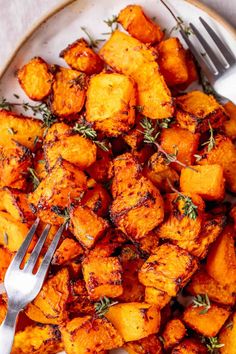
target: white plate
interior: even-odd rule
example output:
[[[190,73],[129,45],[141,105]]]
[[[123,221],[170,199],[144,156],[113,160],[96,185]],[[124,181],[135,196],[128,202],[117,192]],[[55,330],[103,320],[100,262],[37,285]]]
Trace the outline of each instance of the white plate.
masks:
[[[175,26],[175,22],[164,6],[156,0],[77,0],[49,18],[43,23],[21,47],[10,64],[6,69],[5,73],[2,77],[0,83],[0,95],[15,101],[13,94],[19,94],[22,100],[29,100],[20,88],[15,77],[15,73],[17,69],[34,56],[41,56],[50,63],[54,63],[65,66],[64,60],[60,59],[58,55],[67,45],[85,34],[81,30],[81,26],[85,26],[94,38],[101,38],[105,39],[109,37],[101,34],[110,30],[103,21],[119,13],[119,10],[131,3],[139,4],[143,6],[147,14],[151,17],[155,17],[157,22],[164,28],[168,30]],[[195,1],[193,0],[171,0],[171,7],[174,8],[176,15],[186,21],[195,23],[200,28],[198,17],[201,16],[206,19],[209,23],[227,43],[236,54],[236,35],[232,28],[224,20]],[[123,350],[116,350],[111,353],[121,354],[126,352]]]

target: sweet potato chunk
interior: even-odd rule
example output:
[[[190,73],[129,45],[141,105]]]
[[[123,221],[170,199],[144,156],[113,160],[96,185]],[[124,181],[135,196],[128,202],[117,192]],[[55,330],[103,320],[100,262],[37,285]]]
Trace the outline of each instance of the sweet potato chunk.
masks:
[[[143,106],[143,110],[142,113],[149,118],[158,119],[171,117],[173,114],[173,104],[170,92],[162,76],[159,72],[159,68],[156,59],[156,53],[138,40],[119,31],[115,31],[110,38],[105,44],[100,51],[100,55],[105,61],[109,65],[116,70],[124,74],[132,77],[137,84],[138,92],[138,105]]]
[[[71,238],[65,238],[57,249],[53,257],[52,264],[57,265],[62,265],[74,259],[83,254],[83,250],[79,243],[74,240]]]
[[[211,306],[207,312],[202,313],[201,311],[204,307],[195,307],[191,305],[186,308],[183,315],[183,319],[186,324],[191,328],[204,336],[208,337],[212,337],[216,336],[223,325],[229,316],[231,312],[211,302]]]
[[[36,101],[41,101],[47,97],[50,94],[53,80],[53,75],[48,64],[40,57],[33,58],[26,64],[20,69],[18,71],[17,76],[20,84],[23,89],[29,98]]]
[[[151,335],[149,336],[144,338],[140,340],[131,342],[125,343],[124,348],[129,354],[162,354],[162,347],[160,341],[157,337],[156,335]]]
[[[236,283],[236,256],[234,246],[234,231],[232,226],[228,225],[214,244],[209,253],[207,259],[206,269],[210,276],[212,277],[222,285],[224,286]]]
[[[104,296],[111,298],[117,297],[121,295],[123,291],[122,284],[122,276],[121,278],[122,268],[118,258],[114,257],[95,257],[91,256],[84,259],[82,265],[82,269],[87,290],[90,298],[94,300],[98,300]]]
[[[66,307],[66,303],[69,295],[69,274],[67,269],[63,268],[56,274],[45,282],[41,290],[37,296],[27,307],[25,311],[28,317],[37,322],[48,324],[60,324],[67,319]]]
[[[161,290],[166,292],[170,296],[176,296],[177,292],[185,285],[197,268],[197,263],[196,259],[187,252],[177,246],[166,243],[158,247],[156,253],[150,256],[144,264],[139,273],[139,279],[142,284],[146,286],[154,287]]]
[[[154,305],[143,303],[132,302],[130,303],[120,303],[116,305],[111,306],[108,311],[105,315],[108,319],[114,326],[122,336],[126,342],[138,340],[158,332],[160,324],[160,313],[157,307]]]
[[[109,151],[105,151],[97,147],[97,154],[96,161],[87,168],[86,170],[89,175],[98,182],[100,183],[105,182],[107,182],[109,178],[109,171],[111,164],[111,154]]]
[[[180,187],[183,192],[190,193],[195,193],[200,195],[203,199],[208,200],[221,200],[224,198],[225,190],[225,180],[223,174],[223,169],[221,165],[217,164],[211,164],[213,165],[192,166],[193,170],[188,168],[182,169],[180,177]]]
[[[182,321],[178,319],[171,319],[166,325],[162,334],[162,336],[164,340],[164,347],[166,350],[174,346],[180,342],[184,337],[186,333],[186,329]]]
[[[236,346],[236,312],[235,312],[232,319],[231,324],[232,325],[223,328],[220,333],[219,338],[219,342],[223,344],[224,344],[224,346],[220,348],[220,353],[223,354],[233,354],[235,350]]]
[[[57,327],[49,325],[42,325],[36,324],[31,326],[26,327],[23,331],[17,332],[14,339],[14,344],[11,353],[14,354],[27,354],[31,353],[40,354],[47,354],[56,353],[64,349],[61,340],[61,336],[59,331]]]
[[[107,191],[103,186],[99,184],[94,184],[96,185],[92,188],[88,189],[88,190],[83,197],[81,201],[82,205],[84,205],[91,209],[91,210],[99,216],[104,217],[107,215],[109,207],[111,201],[111,197]]]
[[[59,67],[55,75],[55,80],[52,87],[51,109],[54,114],[62,117],[66,117],[76,113],[80,112],[84,104],[85,98],[86,79],[86,75],[76,70]]]
[[[36,144],[36,140],[42,140],[44,131],[43,124],[40,120],[28,117],[22,116],[12,112],[0,110],[0,132],[1,130],[0,139],[0,145],[10,147],[11,145],[15,145],[13,141],[17,142],[30,149],[31,150],[35,150]]]
[[[142,7],[137,5],[129,5],[119,12],[118,21],[131,36],[137,39],[143,43],[151,43],[151,44],[159,42],[164,38],[164,34],[160,27],[144,14]]]
[[[89,207],[85,206],[78,206],[70,212],[71,222],[71,228],[70,226],[71,231],[77,239],[84,247],[88,248],[92,248],[96,242],[102,235],[108,227],[108,224],[106,220],[96,215]]]
[[[124,75],[116,73],[102,73],[91,78],[88,89],[86,107],[87,111],[86,120],[94,124],[95,129],[100,131],[109,136],[117,136],[129,130],[135,122],[136,91],[134,83],[130,78]]]
[[[191,339],[186,339],[184,340],[172,350],[171,354],[207,354],[208,352],[206,346],[200,343],[202,342],[195,340],[197,339],[193,339],[189,338]]]
[[[167,293],[161,290],[157,289],[156,288],[147,286],[146,288],[145,286],[145,302],[152,304],[154,304],[160,309],[162,309],[164,307],[170,302],[171,298]]]
[[[1,259],[0,268],[0,283],[4,281],[5,274],[7,270],[7,269],[10,264],[12,258],[12,254],[8,249],[4,247],[0,247],[0,261]],[[1,323],[1,319],[0,317],[0,321]]]
[[[152,230],[162,222],[164,216],[163,201],[161,196],[158,190],[150,181],[143,177],[142,177],[137,181],[131,181],[131,185],[124,191],[113,201],[110,214],[112,220],[116,226],[131,238],[137,240],[145,236],[148,232]]]
[[[235,301],[235,296],[229,286],[227,285],[224,286],[219,283],[213,278],[203,269],[199,270],[201,271],[195,273],[187,287],[187,291],[191,294],[194,295],[203,294],[207,294],[210,300],[211,300],[220,304],[225,305],[234,305]]]
[[[228,116],[228,121],[227,119],[224,123],[224,130],[226,135],[232,139],[235,139],[236,137],[236,105],[229,101],[224,106],[224,108]]]
[[[122,346],[123,340],[117,330],[105,318],[101,318],[95,319],[90,316],[81,317],[75,318],[67,323],[66,325],[60,328],[65,348],[67,354],[101,353],[104,350],[108,350],[117,348]]]
[[[185,129],[183,129],[176,127],[172,127],[174,128],[163,129],[161,136],[161,146],[167,153],[172,154],[177,154],[177,159],[181,162],[186,165],[192,165],[195,160],[194,155],[197,151],[199,140],[199,134],[194,134],[190,132]],[[183,167],[178,164],[174,162],[173,167],[179,172]]]
[[[65,208],[69,207],[71,203],[75,202],[81,195],[81,193],[85,191],[87,187],[87,182],[85,174],[67,161],[62,160],[58,160],[57,164],[54,167],[48,174],[46,178],[43,179],[35,191],[29,195],[29,201],[35,213],[39,215],[42,221],[57,225],[62,223],[64,221],[61,215]]]
[[[207,95],[200,91],[193,91],[185,95],[179,96],[176,100],[177,111],[176,112],[176,118],[181,128],[185,128],[194,133],[197,132],[205,132],[209,130],[209,122],[213,128],[218,128],[222,126],[227,117],[223,107],[217,102],[213,96]]]
[[[83,279],[77,279],[72,282],[70,282],[71,292],[68,302],[67,308],[70,314],[77,315],[77,316],[82,314],[85,315],[94,315],[95,313],[94,303],[92,303],[89,297],[86,287],[86,285]]]
[[[103,67],[103,63],[100,57],[93,50],[83,38],[80,38],[67,46],[64,50],[61,51],[60,55],[72,69],[74,69],[83,72],[88,75],[96,74],[102,71]]]

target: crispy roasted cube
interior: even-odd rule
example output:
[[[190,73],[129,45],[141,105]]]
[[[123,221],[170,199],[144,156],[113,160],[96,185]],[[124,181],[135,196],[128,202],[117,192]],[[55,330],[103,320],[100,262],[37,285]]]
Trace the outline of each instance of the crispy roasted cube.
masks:
[[[25,329],[21,331],[16,333],[13,346],[11,353],[14,354],[27,354],[31,353],[40,354],[46,354],[55,353],[63,350],[63,345],[61,340],[61,336],[60,332],[57,327],[50,325],[45,325],[35,324],[25,328]]]
[[[228,118],[224,123],[224,131],[226,135],[232,139],[235,139],[236,137],[236,105],[235,105],[230,101],[228,101],[225,105],[224,103],[224,108],[228,116]]]
[[[153,253],[155,253],[155,251],[159,244],[159,236],[156,230],[151,230],[153,231],[148,232],[144,237],[138,240],[137,245],[140,251],[144,253],[143,254],[147,255],[147,256]]]
[[[71,222],[70,230],[81,244],[86,248],[92,248],[96,242],[102,235],[108,227],[108,224],[106,220],[100,217],[92,211],[89,207],[85,206],[78,206],[71,210],[70,214]]]
[[[93,318],[90,316],[83,317],[77,317],[70,321],[60,328],[65,349],[68,354],[83,354],[87,352],[94,353],[102,353],[103,350],[108,350],[117,348],[122,346],[123,342],[122,338],[118,332],[113,326],[113,325],[104,318]]]
[[[171,353],[172,354],[207,354],[208,352],[208,351],[205,345],[204,345],[199,341],[195,339],[190,338],[186,338],[188,339],[185,339],[178,345],[174,347]]]
[[[171,300],[171,296],[170,296],[164,291],[157,289],[156,288],[147,286],[146,288],[145,286],[145,302],[152,304],[154,304],[160,309],[164,308],[170,301]]]
[[[221,343],[225,345],[220,348],[220,353],[223,354],[233,354],[235,350],[236,346],[236,311],[233,315],[232,321],[231,321],[229,326],[225,326],[221,331],[219,337],[219,343]]]
[[[144,177],[142,177],[136,181],[130,181],[130,186],[125,190],[113,201],[110,212],[111,218],[114,224],[129,237],[134,240],[137,240],[143,237],[157,226],[163,221],[164,215],[163,201],[158,189],[148,180]]]
[[[193,91],[181,96],[176,98],[176,105],[177,109],[176,114],[176,118],[181,128],[185,128],[194,133],[199,132],[203,133],[209,130],[209,122],[212,128],[220,128],[223,124],[227,117],[224,108],[217,102],[213,96],[204,93],[200,91]]]
[[[204,268],[194,274],[190,282],[187,287],[187,290],[190,294],[195,296],[199,294],[207,294],[210,300],[218,303],[224,305],[234,305],[236,299],[234,294],[228,285],[223,286],[208,274]]]
[[[160,42],[158,46],[158,61],[162,75],[163,75],[168,86],[174,86],[188,82],[188,69],[186,59],[186,53],[179,39],[175,37],[172,37]]]
[[[151,44],[159,42],[163,39],[165,33],[161,30],[160,26],[153,22],[150,18],[145,15],[141,6],[135,5],[129,5],[120,11],[117,20],[131,36],[137,39],[143,43],[151,43]]]
[[[182,192],[189,193],[195,193],[200,195],[203,199],[208,200],[223,200],[225,193],[225,181],[223,173],[223,167],[219,164],[213,164],[211,165],[192,166],[192,169],[186,168],[181,170],[180,181],[180,187]]]
[[[49,65],[40,57],[33,58],[26,64],[20,69],[18,70],[17,75],[20,84],[23,89],[29,98],[36,101],[42,101],[50,94],[53,81],[53,75]]]
[[[90,176],[98,182],[101,183],[107,182],[109,179],[109,171],[111,164],[111,152],[109,151],[105,151],[97,147],[97,154],[96,161],[87,168],[86,171]]]
[[[0,188],[7,187],[15,188],[20,190],[25,191],[27,187],[27,176],[32,163],[32,156],[30,150],[24,146],[16,142],[15,141],[13,146],[9,147],[0,146]]]
[[[129,354],[162,354],[162,348],[161,343],[155,334],[149,336],[137,341],[129,342],[125,343],[124,348]]]
[[[186,329],[182,321],[178,319],[170,319],[172,320],[168,321],[166,325],[162,334],[162,338],[164,339],[164,347],[166,350],[176,345],[184,338],[186,333]]]
[[[215,139],[215,146],[209,152],[206,147],[206,149],[204,149],[203,154],[204,158],[199,161],[199,164],[203,165],[219,164],[222,166],[224,175],[226,182],[226,188],[231,192],[236,193],[236,178],[235,174],[236,164],[236,148],[231,139],[225,136],[221,135],[217,135],[214,139]]]
[[[95,129],[102,132],[106,135],[115,137],[130,130],[135,121],[136,88],[132,79],[124,75],[116,73],[101,73],[101,74],[91,77],[88,89],[86,106],[87,112],[86,117],[87,121],[94,124]]]
[[[108,311],[105,315],[106,317],[114,326],[122,336],[126,342],[132,341],[139,340],[146,337],[150,335],[158,332],[160,325],[160,313],[158,309],[155,305],[145,303],[135,302],[128,303],[120,303],[109,307]]]
[[[161,290],[166,292],[170,296],[176,296],[177,292],[185,285],[192,275],[197,269],[198,265],[196,259],[192,256],[186,251],[175,245],[170,244],[166,243],[158,247],[156,253],[150,256],[144,264],[141,269],[139,273],[139,279],[142,284],[146,286],[154,287]]]
[[[78,279],[77,277],[77,279],[70,282],[71,292],[70,290],[70,295],[67,306],[68,312],[74,316],[76,314],[78,317],[78,314],[88,315],[93,315],[95,314],[95,310],[94,303],[90,300],[86,287],[86,285],[83,279]]]
[[[177,154],[177,159],[182,163],[188,166],[193,164],[195,160],[194,155],[197,152],[199,140],[199,134],[194,134],[189,131],[188,130],[176,127],[167,129],[163,129],[161,136],[161,147],[169,154]],[[184,167],[174,162],[173,167],[178,171]]]
[[[1,259],[0,266],[0,281],[2,284],[3,280],[4,282],[5,274],[9,266],[13,256],[11,252],[5,247],[0,246],[0,261]],[[0,323],[1,321],[1,315],[0,317]]]
[[[71,135],[73,131],[73,129],[67,124],[63,122],[56,122],[49,128],[47,130],[44,139],[44,145],[52,145],[56,142]]]
[[[85,74],[79,71],[66,68],[58,67],[56,70],[55,79],[52,86],[51,103],[51,110],[55,115],[63,117],[67,117],[71,115],[76,114],[82,110],[85,100],[86,93],[87,79]]]
[[[88,75],[96,74],[102,71],[103,67],[103,62],[97,53],[96,54],[93,50],[83,38],[80,38],[67,46],[64,50],[61,51],[60,55],[66,62],[71,68],[85,73]]]
[[[82,255],[83,253],[83,249],[78,242],[71,238],[65,238],[62,242],[60,246],[59,246],[54,254],[52,262],[53,265],[63,265],[72,260]]]
[[[67,208],[81,196],[81,193],[85,191],[87,187],[87,179],[84,173],[68,162],[60,159],[48,174],[45,179],[43,179],[35,191],[29,195],[29,202],[34,212],[38,214],[43,221],[56,225],[60,224],[64,221],[62,216],[65,209]]]
[[[48,169],[52,168],[56,163],[59,157],[61,157],[65,160],[75,165],[82,170],[88,167],[96,161],[96,156],[97,148],[95,144],[90,140],[78,134],[74,134],[73,130],[70,127],[63,123],[56,123],[52,128],[49,128],[48,135],[49,133],[49,138],[45,140],[50,142],[45,144],[44,145],[44,152]],[[59,125],[59,135],[62,135],[55,142],[50,141],[54,131],[54,133],[56,136],[57,127],[53,127]],[[65,134],[62,136],[63,127],[65,130]],[[51,134],[50,129],[54,130],[53,131]]]
[[[180,91],[184,90],[191,84],[199,79],[198,74],[198,73],[194,58],[190,50],[185,50],[185,57],[188,73],[188,80],[184,83],[176,86],[178,87],[182,90]]]
[[[119,72],[132,77],[137,84],[138,94],[138,100],[137,104],[143,107],[142,113],[147,117],[155,119],[167,118],[173,116],[173,103],[170,92],[166,84],[162,75],[160,74],[158,65],[156,61],[156,52],[154,49],[150,49],[138,40],[119,31],[115,31],[110,38],[105,44],[100,51],[100,54],[106,63]]]
[[[101,185],[100,184],[96,184],[86,192],[81,201],[82,205],[84,205],[88,207],[95,213],[99,216],[104,217],[107,215],[109,209],[110,201],[111,203],[111,198],[109,194],[105,188]]]
[[[211,302],[211,305],[207,312],[203,311],[204,307],[196,307],[193,305],[188,306],[185,310],[183,316],[183,321],[191,328],[204,336],[208,337],[212,337],[216,336],[222,327],[229,316],[230,315],[230,311],[218,305]]]
[[[111,298],[115,298],[121,295],[123,291],[122,284],[122,268],[120,263],[117,257],[98,257],[90,256],[85,258],[82,264],[82,269],[87,290],[90,298],[94,300],[98,300],[104,296]]]
[[[41,323],[48,324],[53,324],[57,325],[63,323],[67,318],[66,305],[69,295],[69,273],[66,268],[62,268],[60,271],[46,281],[43,286],[36,298],[27,306],[25,311],[28,317],[34,321]]]
[[[43,137],[44,131],[43,123],[38,119],[27,117],[8,111],[0,110],[0,132],[1,130],[0,139],[0,145],[8,147],[15,146],[15,141],[30,149],[34,151],[37,145],[35,140],[41,141]]]
[[[229,225],[225,227],[222,233],[213,245],[211,249],[208,254],[206,267],[207,273],[223,286],[227,285],[236,284],[236,256],[234,246],[234,231],[233,226]]]

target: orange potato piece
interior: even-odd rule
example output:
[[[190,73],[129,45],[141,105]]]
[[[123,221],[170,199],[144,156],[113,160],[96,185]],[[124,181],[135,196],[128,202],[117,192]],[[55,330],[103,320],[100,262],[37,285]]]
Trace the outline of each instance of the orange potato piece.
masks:
[[[207,348],[200,342],[195,339],[191,339],[190,337],[190,339],[186,339],[184,340],[172,350],[171,354],[207,354],[208,352]]]
[[[0,247],[0,261],[1,259],[0,266],[0,282],[3,282],[5,277],[5,274],[11,261],[13,255],[12,254],[8,249],[4,247]],[[0,323],[1,321],[1,315],[0,316]],[[1,314],[1,310],[0,313]]]
[[[66,263],[83,254],[83,250],[79,243],[74,240],[70,238],[65,238],[55,252],[53,257],[52,264],[57,265],[63,265]]]
[[[150,256],[144,264],[141,269],[139,273],[139,279],[142,284],[146,286],[154,287],[161,290],[165,292],[170,296],[176,296],[177,292],[185,285],[192,275],[196,270],[198,265],[196,259],[187,252],[177,246],[166,243],[158,247],[156,253]]]
[[[195,193],[200,195],[203,199],[208,200],[221,200],[224,198],[225,190],[225,180],[223,174],[223,169],[221,165],[217,164],[210,165],[192,166],[193,170],[188,168],[182,169],[180,177],[180,186],[181,190],[185,193]]]
[[[117,257],[97,257],[92,256],[85,258],[82,264],[82,269],[85,282],[88,293],[91,299],[98,300],[105,296],[110,298],[114,298],[119,296],[123,293],[122,282],[122,268],[120,263]]]
[[[95,312],[94,303],[91,302],[86,288],[86,285],[83,279],[76,279],[76,280],[70,282],[71,292],[70,297],[68,303],[67,308],[70,314],[74,314],[95,315]]]
[[[29,98],[36,101],[42,101],[50,94],[53,81],[53,75],[51,71],[50,66],[40,57],[33,58],[26,64],[20,69],[18,70],[17,74],[18,80],[21,86]]]
[[[81,201],[82,205],[84,205],[91,209],[91,210],[99,216],[104,217],[107,215],[109,209],[110,201],[111,203],[111,198],[109,194],[105,188],[102,185],[98,184],[94,184],[96,185],[92,188],[88,189],[88,190],[83,197]]]
[[[155,305],[145,303],[131,302],[129,303],[120,303],[109,307],[108,311],[105,315],[107,319],[111,322],[121,335],[126,342],[138,340],[146,337],[150,335],[158,332],[160,324],[160,313],[158,309]]]
[[[171,296],[170,296],[165,292],[156,288],[147,286],[146,288],[145,286],[145,302],[152,304],[154,304],[160,309],[164,308],[170,301],[171,300]]]
[[[222,327],[229,316],[230,315],[230,311],[211,302],[211,306],[206,313],[201,313],[204,307],[193,307],[193,305],[188,306],[185,310],[183,315],[183,319],[186,324],[191,328],[204,336],[208,337],[212,337],[216,336]]]
[[[172,347],[177,344],[184,338],[186,333],[186,329],[182,321],[178,319],[171,319],[166,325],[162,334],[162,336],[164,340],[164,347],[166,350]]]
[[[230,101],[225,104],[224,103],[224,108],[228,116],[228,121],[227,119],[224,123],[224,130],[226,135],[232,139],[235,139],[236,137],[236,105],[235,105]]]
[[[173,114],[173,103],[170,92],[166,84],[162,75],[160,74],[158,65],[156,61],[156,53],[154,49],[150,49],[135,38],[131,37],[126,34],[119,31],[115,31],[110,38],[100,50],[100,54],[106,63],[119,72],[132,77],[137,84],[138,94],[138,105],[143,107],[142,113],[149,118],[158,119],[171,117]]]
[[[182,89],[180,90],[185,90],[190,84],[198,80],[198,74],[197,69],[193,56],[189,50],[185,50],[185,57],[188,73],[188,80],[184,83],[176,86],[180,88]]]
[[[144,14],[142,7],[137,5],[129,5],[120,11],[117,20],[131,36],[137,39],[143,43],[151,43],[151,44],[159,42],[164,38],[164,34],[160,27]]]
[[[54,114],[62,117],[66,117],[80,112],[83,107],[85,100],[85,89],[87,85],[86,75],[80,71],[59,67],[56,72],[55,76],[55,80],[52,87],[51,109]]]
[[[224,346],[220,348],[220,353],[223,354],[233,354],[235,350],[236,346],[236,311],[233,315],[232,321],[230,322],[231,324],[231,326],[224,327],[221,331],[219,337],[219,342],[223,344],[224,344]]]
[[[117,348],[122,346],[123,340],[117,330],[104,318],[93,318],[90,316],[83,317],[79,317],[75,318],[64,325],[60,330],[61,331],[65,349],[68,354],[73,354],[96,353],[103,353],[103,350],[108,350]]]
[[[99,56],[93,50],[83,38],[80,38],[67,46],[64,50],[61,51],[60,55],[66,62],[71,68],[85,73],[88,75],[96,74],[102,71],[103,67],[103,62]]]
[[[216,101],[214,97],[206,94],[200,91],[193,91],[183,95],[176,98],[176,105],[177,109],[176,114],[176,118],[181,128],[185,128],[194,133],[199,132],[203,133],[209,130],[209,122],[213,128],[220,128],[223,124],[227,117],[224,108]]]
[[[157,337],[156,335],[151,335],[149,336],[144,338],[140,340],[131,342],[125,343],[124,348],[129,354],[162,354],[162,347],[160,341]]]
[[[87,168],[86,170],[90,176],[98,182],[102,183],[103,182],[107,182],[109,178],[109,171],[111,164],[111,153],[103,150],[98,147],[97,148],[97,154],[96,161]]]

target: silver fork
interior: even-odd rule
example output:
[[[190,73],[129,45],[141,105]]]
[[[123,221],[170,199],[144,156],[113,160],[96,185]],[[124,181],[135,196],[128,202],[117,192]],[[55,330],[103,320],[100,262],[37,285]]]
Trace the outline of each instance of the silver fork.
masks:
[[[200,21],[208,33],[218,49],[214,50],[210,44],[206,40],[204,35],[191,23],[190,24],[191,29],[206,52],[206,56],[203,57],[199,52],[185,32],[182,26],[181,27],[180,32],[182,36],[189,48],[195,58],[199,64],[210,83],[218,95],[229,100],[230,100],[236,104],[236,59],[234,54],[227,46],[219,37],[216,33],[203,18],[199,17]]]
[[[4,283],[8,299],[8,309],[6,317],[0,328],[0,354],[10,354],[13,343],[17,318],[20,311],[25,308],[25,306],[33,300],[39,292],[42,286],[53,255],[55,251],[65,226],[64,224],[59,228],[52,241],[35,275],[33,272],[43,246],[50,230],[50,225],[46,226],[36,244],[30,256],[23,269],[20,267],[29,246],[36,231],[39,221],[38,217],[30,229],[24,241],[12,261],[5,275]]]

